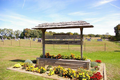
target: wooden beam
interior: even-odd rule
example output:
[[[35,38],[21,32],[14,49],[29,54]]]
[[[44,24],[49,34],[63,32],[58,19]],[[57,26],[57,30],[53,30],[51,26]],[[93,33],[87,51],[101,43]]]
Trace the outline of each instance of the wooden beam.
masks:
[[[80,43],[81,47],[81,51],[80,49],[81,53],[81,60],[83,57],[83,45],[82,47],[83,43],[83,28],[81,26],[80,30],[80,34],[81,32],[80,37],[81,45]]]
[[[42,42],[43,54],[43,58],[45,58],[45,33],[46,29],[41,29],[42,33]]]

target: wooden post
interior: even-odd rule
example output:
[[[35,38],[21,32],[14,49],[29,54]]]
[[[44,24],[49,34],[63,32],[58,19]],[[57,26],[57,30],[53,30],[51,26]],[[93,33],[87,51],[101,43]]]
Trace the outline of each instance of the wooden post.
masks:
[[[3,44],[4,46],[4,42],[3,40]]]
[[[80,28],[81,35],[80,35],[81,47],[81,60],[83,57],[83,46],[82,48],[83,42],[83,27]]]
[[[11,47],[12,45],[12,38],[11,40]]]
[[[84,51],[86,51],[86,45],[84,41]]]
[[[19,47],[20,45],[20,39],[19,41]]]
[[[69,34],[68,36],[68,51],[69,49]]]
[[[31,46],[31,39],[30,41],[30,48]]]
[[[45,33],[46,29],[41,29],[42,31],[42,42],[43,54],[43,58],[45,58]]]
[[[104,51],[106,51],[106,43],[104,43]]]

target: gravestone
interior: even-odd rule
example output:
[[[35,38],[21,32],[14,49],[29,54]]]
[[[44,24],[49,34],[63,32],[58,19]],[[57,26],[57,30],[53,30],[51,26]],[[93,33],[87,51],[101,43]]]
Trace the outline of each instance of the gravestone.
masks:
[[[2,37],[2,42],[4,42],[4,39]]]
[[[38,38],[38,42],[41,42],[41,38]]]
[[[91,41],[91,39],[87,39],[87,41]]]
[[[102,39],[97,39],[97,41],[102,41]]]
[[[34,38],[33,41],[36,41],[36,38]]]

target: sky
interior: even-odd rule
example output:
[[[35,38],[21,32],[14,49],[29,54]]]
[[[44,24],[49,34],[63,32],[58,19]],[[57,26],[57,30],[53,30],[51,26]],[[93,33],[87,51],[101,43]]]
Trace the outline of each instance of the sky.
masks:
[[[111,35],[115,35],[114,31],[114,27],[119,24],[120,24],[120,0],[0,0],[0,29],[6,28],[15,30],[19,30],[23,31],[23,29],[27,28],[31,29],[39,24],[49,22],[47,23],[56,22],[75,21],[85,21],[89,23],[95,27],[93,28],[84,28],[83,30],[83,34],[104,34],[108,33]],[[57,29],[55,30],[48,30],[46,31],[63,32],[75,32],[80,33],[80,29]]]

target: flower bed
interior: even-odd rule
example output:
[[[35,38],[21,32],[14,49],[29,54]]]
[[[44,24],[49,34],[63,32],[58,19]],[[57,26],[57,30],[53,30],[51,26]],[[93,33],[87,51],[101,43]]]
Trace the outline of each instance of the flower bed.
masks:
[[[15,64],[13,67],[13,68],[17,69],[21,68],[21,69],[26,71],[31,72],[42,74],[44,74],[45,76],[45,74],[49,76],[57,75],[61,77],[65,77],[64,78],[76,80],[76,79],[81,80],[98,80],[102,79],[102,76],[100,72],[97,72],[97,70],[93,71],[94,70],[87,70],[83,68],[79,68],[75,70],[74,69],[61,67],[60,65],[55,67],[53,66],[51,66],[41,67],[35,64],[35,66],[33,63],[29,63],[29,60],[28,62]]]
[[[81,58],[81,56],[79,56],[75,57],[75,56],[72,52],[70,56],[66,55],[60,55],[62,54],[55,55],[51,55],[49,52],[45,54],[45,58],[58,59],[67,59],[80,60],[86,60],[87,58],[85,57]],[[42,58],[43,58],[43,55],[39,56]]]

